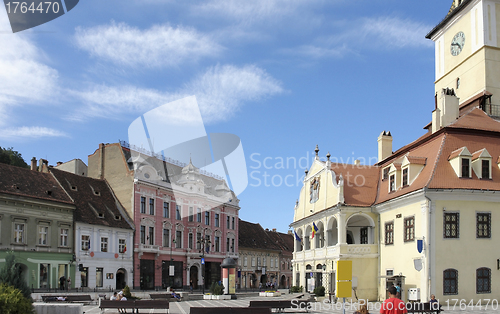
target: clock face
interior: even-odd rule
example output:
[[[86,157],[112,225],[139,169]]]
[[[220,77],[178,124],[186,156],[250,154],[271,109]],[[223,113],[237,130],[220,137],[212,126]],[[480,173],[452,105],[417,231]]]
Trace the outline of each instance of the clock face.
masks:
[[[454,36],[454,37],[452,41],[450,49],[451,49],[451,53],[453,56],[457,56],[462,50],[464,46],[465,42],[465,34],[461,31]]]

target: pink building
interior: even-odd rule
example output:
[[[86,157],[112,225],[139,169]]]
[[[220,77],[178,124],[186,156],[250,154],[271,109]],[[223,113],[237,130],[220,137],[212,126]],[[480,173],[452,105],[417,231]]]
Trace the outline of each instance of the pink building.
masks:
[[[139,153],[131,149],[125,142],[111,144],[101,144],[98,150],[89,157],[89,175],[106,179],[133,220],[136,229],[134,239],[134,267],[133,272],[134,288],[148,290],[171,286],[175,288],[188,287],[191,283],[195,290],[204,284],[207,289],[212,282],[221,280],[222,273],[220,265],[225,257],[238,258],[238,225],[239,201],[222,178],[202,172],[191,163],[187,165],[165,158],[152,157],[146,152]]]

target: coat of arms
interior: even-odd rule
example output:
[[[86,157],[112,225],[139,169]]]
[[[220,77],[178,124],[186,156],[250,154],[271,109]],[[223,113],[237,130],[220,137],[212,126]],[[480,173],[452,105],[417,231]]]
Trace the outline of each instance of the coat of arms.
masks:
[[[317,201],[319,197],[320,179],[320,177],[316,177],[314,178],[313,178],[310,184],[310,203],[313,203]]]

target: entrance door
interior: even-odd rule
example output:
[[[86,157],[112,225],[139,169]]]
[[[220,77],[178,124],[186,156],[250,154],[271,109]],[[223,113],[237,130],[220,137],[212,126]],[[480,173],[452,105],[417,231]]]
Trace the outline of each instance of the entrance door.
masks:
[[[123,289],[126,285],[126,270],[122,268],[121,268],[117,270],[116,277],[116,289],[119,290]]]
[[[145,290],[153,290],[154,288],[154,260],[149,260],[141,259],[140,262],[140,289]]]
[[[190,285],[192,282],[193,289],[198,289],[198,267],[195,266],[191,266],[190,271]]]

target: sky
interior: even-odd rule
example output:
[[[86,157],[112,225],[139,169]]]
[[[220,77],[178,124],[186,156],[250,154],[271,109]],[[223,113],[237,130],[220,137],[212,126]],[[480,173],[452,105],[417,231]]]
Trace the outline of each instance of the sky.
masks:
[[[215,0],[193,1],[156,0],[82,0],[73,10],[55,20],[25,31],[12,33],[5,9],[0,9],[0,145],[19,151],[27,162],[33,157],[47,159],[52,165],[78,158],[85,162],[101,143],[114,143],[120,140],[128,141],[128,128],[133,121],[148,111],[165,104],[192,95],[196,96],[207,133],[231,133],[240,137],[247,165],[248,185],[240,195],[240,219],[262,224],[266,228],[287,232],[293,219],[295,201],[299,196],[305,169],[311,166],[316,145],[323,160],[329,151],[332,160],[347,163],[359,158],[363,164],[374,164],[377,156],[377,137],[384,130],[392,132],[394,151],[421,136],[434,108],[434,44],[424,36],[445,17],[453,1],[349,0]]]

